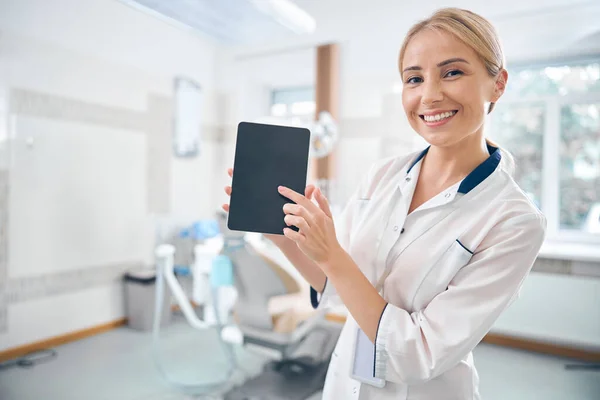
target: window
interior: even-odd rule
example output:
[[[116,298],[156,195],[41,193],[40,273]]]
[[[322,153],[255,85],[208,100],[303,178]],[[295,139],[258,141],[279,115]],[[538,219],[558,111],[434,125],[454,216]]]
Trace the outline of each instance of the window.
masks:
[[[548,218],[548,238],[570,241],[600,242],[600,59],[585,62],[556,64],[551,66],[532,67],[509,70],[509,82],[506,93],[491,116],[491,128],[490,137],[512,153],[516,162],[515,180]]]
[[[277,89],[272,91],[270,116],[275,117],[289,119],[291,124],[306,126],[314,121],[316,107],[314,97],[314,87],[302,87],[296,88]]]

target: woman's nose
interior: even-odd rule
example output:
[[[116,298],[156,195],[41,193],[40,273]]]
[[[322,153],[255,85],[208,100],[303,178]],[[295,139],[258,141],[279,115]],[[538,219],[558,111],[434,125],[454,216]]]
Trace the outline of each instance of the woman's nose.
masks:
[[[443,100],[443,92],[440,83],[436,81],[431,81],[422,83],[422,97],[421,101],[424,106],[430,106],[434,104]]]

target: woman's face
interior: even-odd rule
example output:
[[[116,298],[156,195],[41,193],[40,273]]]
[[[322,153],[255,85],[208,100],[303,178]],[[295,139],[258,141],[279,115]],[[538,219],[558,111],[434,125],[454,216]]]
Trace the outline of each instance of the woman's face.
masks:
[[[450,34],[438,31],[423,30],[412,38],[406,48],[402,63],[403,97],[403,105],[410,124],[432,146],[445,147],[454,145],[471,135],[482,132],[483,123],[489,102],[495,102],[503,92],[507,76],[504,70],[497,79],[490,77],[484,65],[473,49],[463,43]]]

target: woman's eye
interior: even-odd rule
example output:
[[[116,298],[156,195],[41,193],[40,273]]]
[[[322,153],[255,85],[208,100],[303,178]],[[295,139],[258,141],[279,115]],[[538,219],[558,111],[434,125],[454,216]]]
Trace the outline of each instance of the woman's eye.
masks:
[[[422,82],[422,78],[418,77],[411,77],[405,82],[408,84],[414,84]]]
[[[463,72],[459,70],[451,70],[446,73],[445,77],[451,77],[458,76],[463,74]]]

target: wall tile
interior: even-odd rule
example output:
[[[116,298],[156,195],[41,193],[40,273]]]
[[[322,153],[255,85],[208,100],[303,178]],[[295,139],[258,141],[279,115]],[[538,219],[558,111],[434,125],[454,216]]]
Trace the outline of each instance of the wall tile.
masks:
[[[101,286],[122,280],[125,273],[129,270],[144,267],[140,261],[139,263],[126,263],[83,268],[75,270],[46,275],[9,280],[7,285],[6,298],[6,303],[8,304],[27,301],[38,298],[62,294],[64,293]]]
[[[571,261],[567,260],[549,259],[542,258],[538,258],[535,262],[533,267],[533,271],[557,274],[571,274]]]
[[[592,277],[596,278],[600,278],[600,262],[590,262],[572,261],[572,273],[576,275]]]
[[[47,118],[73,121],[124,129],[144,131],[147,125],[147,112],[132,110],[89,103],[69,98],[22,89],[13,88],[10,92],[9,109],[10,114],[21,114]]]

